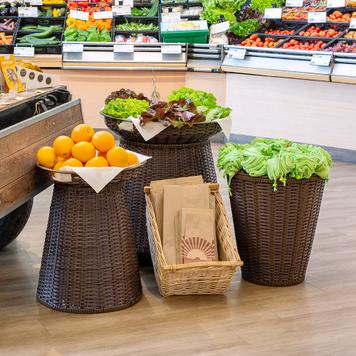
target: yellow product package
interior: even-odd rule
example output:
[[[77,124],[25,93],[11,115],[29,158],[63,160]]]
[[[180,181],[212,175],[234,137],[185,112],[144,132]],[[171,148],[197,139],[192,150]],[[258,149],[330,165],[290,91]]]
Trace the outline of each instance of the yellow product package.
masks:
[[[1,60],[0,65],[1,63],[1,70],[3,74],[5,82],[9,92],[12,91],[19,93],[24,91],[24,86],[17,72],[16,67],[15,61],[13,57],[11,58],[10,56],[10,59]]]

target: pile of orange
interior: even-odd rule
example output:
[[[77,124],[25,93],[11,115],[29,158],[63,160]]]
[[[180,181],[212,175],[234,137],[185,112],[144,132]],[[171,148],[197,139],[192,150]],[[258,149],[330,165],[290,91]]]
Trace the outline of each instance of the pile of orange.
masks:
[[[41,147],[37,152],[37,160],[40,165],[51,169],[58,170],[65,166],[80,167],[106,167],[110,166],[117,167],[127,167],[139,163],[138,157],[133,153],[127,151],[121,147],[117,147],[114,136],[110,133],[106,131],[101,131],[95,132],[93,128],[87,124],[81,124],[72,129],[71,136],[60,136],[55,139],[52,147],[48,146]]]

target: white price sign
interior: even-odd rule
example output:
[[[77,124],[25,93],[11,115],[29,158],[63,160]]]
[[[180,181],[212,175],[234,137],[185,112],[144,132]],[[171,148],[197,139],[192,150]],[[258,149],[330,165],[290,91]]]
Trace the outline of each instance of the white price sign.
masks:
[[[266,8],[264,14],[264,18],[269,19],[281,19],[282,15],[282,8]]]
[[[14,47],[14,54],[15,56],[24,57],[33,57],[35,54],[35,48],[33,47]]]
[[[116,15],[131,15],[131,8],[128,6],[112,6],[112,12]]]
[[[126,6],[133,7],[134,5],[134,4],[133,0],[123,0],[123,5]]]
[[[350,24],[349,28],[352,29],[356,29],[356,18],[351,18]]]
[[[247,52],[246,48],[231,48],[230,50],[229,48],[228,56],[231,58],[241,60],[245,59],[246,53]]]
[[[86,21],[90,20],[89,19],[89,13],[87,12],[74,10],[70,10],[70,17],[76,19]]]
[[[19,7],[18,10],[18,17],[38,17],[38,8],[36,7]]]
[[[230,25],[229,21],[226,21],[221,23],[215,24],[210,26],[210,33],[213,34],[221,33],[225,32],[229,29]]]
[[[329,66],[332,58],[332,54],[315,54],[312,56],[311,63],[312,65],[319,66]]]
[[[29,0],[28,3],[32,6],[41,6],[43,3],[43,1],[41,0]]]
[[[170,13],[162,13],[161,16],[161,21],[164,22],[177,22],[181,21],[181,16],[180,12],[172,12]]]
[[[327,3],[327,8],[334,8],[345,7],[345,0],[328,0]]]
[[[113,49],[114,53],[133,53],[134,51],[134,45],[130,44],[115,44]]]
[[[101,11],[97,12],[94,12],[93,16],[94,18],[94,20],[107,19],[112,19],[113,15],[113,12],[111,11]]]
[[[286,7],[302,7],[303,5],[303,0],[286,0]]]
[[[161,48],[161,53],[164,54],[181,54],[182,52],[181,46],[179,45],[163,45]]]
[[[62,49],[63,53],[82,53],[84,49],[84,45],[79,43],[63,43],[63,45]]]
[[[308,15],[308,23],[326,23],[326,12],[309,12]]]

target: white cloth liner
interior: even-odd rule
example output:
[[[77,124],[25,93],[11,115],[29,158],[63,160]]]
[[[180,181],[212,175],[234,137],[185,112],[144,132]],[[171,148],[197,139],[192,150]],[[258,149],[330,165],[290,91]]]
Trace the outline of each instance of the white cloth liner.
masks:
[[[69,167],[67,166],[60,169],[66,171],[74,172],[80,176],[85,182],[93,188],[97,194],[119,174],[123,171],[131,168],[129,167],[122,168],[118,167]],[[55,180],[63,182],[71,182],[71,176],[67,174],[55,173]],[[136,154],[139,160],[139,163],[143,163],[152,157],[147,156],[134,152]],[[133,152],[131,151],[127,150],[128,152]]]
[[[159,122],[150,122],[141,127],[140,123],[140,119],[131,117],[130,119],[145,141],[147,141],[154,137],[171,125],[165,126]],[[226,118],[212,121],[218,123],[222,130],[226,138],[229,139],[231,133],[231,129],[232,123],[231,116]]]

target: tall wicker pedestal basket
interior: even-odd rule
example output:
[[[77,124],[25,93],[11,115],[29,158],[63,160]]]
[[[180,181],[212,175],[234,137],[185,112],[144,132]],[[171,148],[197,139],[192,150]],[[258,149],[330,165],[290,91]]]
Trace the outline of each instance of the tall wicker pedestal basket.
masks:
[[[277,192],[273,191],[272,183],[266,177],[251,177],[244,173],[239,173],[232,179],[231,188],[231,205],[234,221],[236,238],[239,252],[244,264],[242,268],[242,277],[246,280],[253,283],[270,286],[289,286],[298,284],[304,281],[317,223],[325,181],[316,176],[302,180],[288,179],[286,187],[279,183]]]
[[[38,301],[51,308],[65,312],[82,313],[92,313],[107,312],[126,308],[136,303],[142,297],[142,292],[137,257],[135,250],[131,220],[124,191],[124,183],[134,178],[135,170],[129,170],[122,173],[108,185],[98,194],[76,175],[72,183],[55,183],[45,241],[37,293]]]
[[[156,180],[198,175],[202,175],[205,182],[216,182],[216,176],[211,148],[210,142],[207,140],[200,142],[188,144],[151,144],[135,142],[122,139],[120,145],[125,148],[152,157],[141,169],[140,173],[136,179],[125,183],[125,190],[132,219],[137,251],[141,265],[151,263],[146,222],[146,204],[144,192],[144,187],[149,185],[151,181]]]

